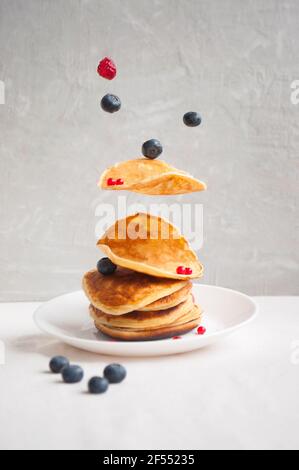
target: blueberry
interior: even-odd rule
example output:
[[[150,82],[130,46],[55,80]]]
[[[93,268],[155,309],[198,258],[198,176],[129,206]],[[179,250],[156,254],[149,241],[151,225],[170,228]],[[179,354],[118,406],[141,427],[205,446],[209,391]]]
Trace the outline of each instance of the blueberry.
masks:
[[[109,384],[108,380],[106,378],[100,377],[93,377],[89,380],[88,385],[88,389],[91,394],[100,394],[106,392],[108,388]]]
[[[163,148],[160,142],[156,139],[151,139],[143,143],[142,150],[143,155],[148,158],[153,159],[157,158],[162,152]]]
[[[123,381],[126,376],[126,370],[123,365],[117,364],[111,364],[107,366],[106,366],[104,370],[104,375],[107,380],[111,383],[118,383],[122,381]]]
[[[121,103],[120,98],[115,95],[111,94],[107,94],[102,98],[101,102],[101,106],[104,111],[111,113],[118,112],[121,107]]]
[[[200,125],[202,121],[202,119],[198,112],[188,112],[184,114],[183,119],[184,122],[186,126],[191,127],[195,127]]]
[[[62,377],[65,383],[75,383],[80,382],[83,378],[84,374],[83,370],[80,366],[76,365],[71,365],[64,367],[62,370]]]
[[[51,359],[49,364],[50,370],[54,373],[60,373],[64,367],[69,365],[69,361],[66,357],[62,356],[56,356]]]
[[[109,258],[102,258],[102,259],[98,261],[97,266],[98,271],[103,275],[110,275],[114,273],[117,267]]]

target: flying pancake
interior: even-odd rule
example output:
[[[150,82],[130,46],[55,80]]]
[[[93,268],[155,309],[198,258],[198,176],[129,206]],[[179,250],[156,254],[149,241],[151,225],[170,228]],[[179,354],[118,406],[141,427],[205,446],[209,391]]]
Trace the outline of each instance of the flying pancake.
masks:
[[[83,289],[86,295],[93,306],[102,311],[111,315],[121,315],[143,308],[159,299],[172,294],[180,290],[189,283],[186,281],[169,279],[162,279],[126,269],[118,267],[114,274],[106,276],[102,275],[95,269],[84,274],[82,285]]]
[[[206,190],[206,184],[190,175],[186,172],[177,169],[161,160],[153,160],[140,158],[118,163],[104,171],[100,178],[98,185],[101,189],[108,190],[127,190],[148,195],[170,195],[190,193]]]
[[[159,217],[144,213],[138,213],[119,220],[108,229],[102,238],[98,241],[97,245],[106,255],[116,265],[153,276],[164,278],[179,279],[188,279],[201,277],[203,273],[203,267],[199,261],[195,253],[190,247],[187,241],[171,223]],[[183,272],[179,270],[183,267]]]

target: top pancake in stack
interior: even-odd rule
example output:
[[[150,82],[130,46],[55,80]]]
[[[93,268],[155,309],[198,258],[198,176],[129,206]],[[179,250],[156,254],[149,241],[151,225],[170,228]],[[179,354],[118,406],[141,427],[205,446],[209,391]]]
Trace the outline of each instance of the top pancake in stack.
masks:
[[[137,214],[118,222],[107,231],[103,237],[99,240],[98,245],[117,267],[114,273],[109,275],[103,275],[97,270],[91,270],[84,275],[83,282],[83,288],[90,302],[90,313],[98,329],[109,336],[124,340],[146,340],[173,336],[182,334],[194,328],[200,323],[201,309],[195,304],[191,293],[192,283],[190,279],[201,275],[203,269],[196,256],[186,241],[171,224],[160,218],[145,214]],[[189,267],[192,271],[187,275],[177,273],[177,266]],[[138,228],[139,237],[133,240],[130,235]],[[149,227],[148,223],[154,223],[156,230],[153,237],[153,231]],[[164,239],[166,227],[170,235]]]
[[[187,280],[188,279],[202,277],[203,267],[200,263],[195,253],[190,247],[187,241],[172,224],[160,217],[144,213],[138,213],[117,221],[114,225],[109,228],[104,235],[98,242],[98,246],[114,264],[136,271],[158,277]],[[190,274],[181,274],[177,271],[179,267],[187,267],[191,269]]]

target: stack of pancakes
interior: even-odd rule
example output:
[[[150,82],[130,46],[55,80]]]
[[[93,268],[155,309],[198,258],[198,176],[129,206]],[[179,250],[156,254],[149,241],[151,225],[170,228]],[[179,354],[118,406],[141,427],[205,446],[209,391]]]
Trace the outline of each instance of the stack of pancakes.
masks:
[[[103,275],[96,268],[84,274],[83,283],[83,288],[90,302],[89,310],[97,329],[103,333],[113,338],[130,341],[139,340],[148,340],[175,336],[183,334],[197,327],[201,320],[201,308],[195,304],[191,291],[192,283],[191,279],[200,277],[204,269],[184,238],[170,223],[161,218],[147,214],[139,213],[116,222],[104,235],[99,241],[98,245],[106,255],[117,267],[113,274]],[[180,268],[189,268],[184,275]]]

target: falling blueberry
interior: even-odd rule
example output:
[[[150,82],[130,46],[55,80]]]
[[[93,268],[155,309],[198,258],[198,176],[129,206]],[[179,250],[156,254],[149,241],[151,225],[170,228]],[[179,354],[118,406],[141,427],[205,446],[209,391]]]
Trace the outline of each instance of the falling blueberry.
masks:
[[[64,367],[68,366],[69,365],[69,361],[66,357],[62,356],[54,356],[50,361],[49,366],[50,370],[54,373],[60,373]]]
[[[110,275],[114,273],[117,267],[110,259],[106,257],[107,258],[102,258],[102,259],[98,261],[97,266],[98,271],[103,275]]]
[[[188,112],[184,114],[183,119],[184,122],[186,126],[191,127],[195,127],[200,125],[202,121],[202,119],[199,113],[195,112]]]
[[[126,375],[126,369],[120,364],[111,364],[107,366],[106,366],[104,370],[104,375],[107,380],[111,383],[119,383],[125,379]]]
[[[101,102],[101,106],[104,111],[111,113],[118,112],[121,107],[121,103],[120,98],[115,95],[111,94],[107,94],[102,98]]]
[[[83,378],[84,374],[83,370],[80,366],[76,365],[71,365],[64,367],[62,370],[62,377],[65,383],[67,383],[71,384],[80,382]]]
[[[88,385],[88,389],[91,394],[100,394],[106,392],[108,388],[109,384],[108,380],[106,378],[100,377],[93,377],[89,380]]]
[[[163,148],[159,140],[155,139],[151,139],[145,142],[144,141],[142,148],[142,152],[144,156],[150,159],[155,159],[162,153],[163,149]]]

